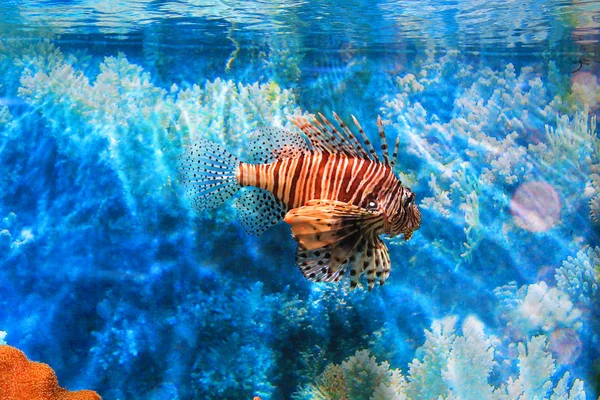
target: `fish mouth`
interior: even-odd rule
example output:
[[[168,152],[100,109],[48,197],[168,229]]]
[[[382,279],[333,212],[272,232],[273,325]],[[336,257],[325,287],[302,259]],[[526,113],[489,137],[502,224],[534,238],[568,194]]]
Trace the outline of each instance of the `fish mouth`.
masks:
[[[415,231],[419,229],[421,225],[421,215],[420,211],[416,205],[413,205],[410,210],[411,211],[407,217],[405,223],[401,228],[399,233],[403,235],[403,239],[406,241],[410,239]]]
[[[390,222],[385,224],[384,229],[384,233],[392,238],[398,235],[403,235],[404,240],[408,240],[412,236],[413,232],[419,229],[421,224],[421,214],[419,208],[415,205],[414,205],[408,209],[408,213],[401,217],[401,221]]]

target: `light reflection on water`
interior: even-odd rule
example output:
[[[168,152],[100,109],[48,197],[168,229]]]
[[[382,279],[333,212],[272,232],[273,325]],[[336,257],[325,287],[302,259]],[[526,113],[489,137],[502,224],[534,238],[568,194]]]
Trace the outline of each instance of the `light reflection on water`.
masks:
[[[124,38],[148,27],[174,22],[181,25],[191,25],[210,34],[213,25],[204,23],[209,21],[228,30],[232,34],[253,37],[267,34],[300,39],[304,46],[321,46],[331,40],[353,41],[357,46],[399,46],[403,41],[433,44],[441,47],[479,49],[495,46],[506,46],[510,48],[543,44],[555,45],[570,35],[574,42],[583,45],[597,44],[600,36],[600,4],[596,1],[574,1],[554,0],[541,2],[536,0],[523,1],[489,2],[485,0],[435,1],[356,1],[348,3],[305,1],[221,1],[217,2],[196,0],[170,1],[131,0],[127,1],[114,0],[98,2],[89,0],[65,1],[8,0],[0,9],[5,19],[27,29],[42,28],[57,33],[101,33]]]

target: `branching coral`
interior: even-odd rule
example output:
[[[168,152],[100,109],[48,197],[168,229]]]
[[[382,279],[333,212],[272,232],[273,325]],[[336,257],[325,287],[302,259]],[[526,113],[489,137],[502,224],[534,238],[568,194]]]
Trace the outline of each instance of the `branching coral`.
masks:
[[[318,378],[315,384],[311,384],[304,391],[296,396],[299,400],[303,396],[311,396],[316,400],[348,400],[348,397],[346,383],[344,375],[344,370],[340,364],[329,364]]]
[[[422,208],[463,228],[463,239],[457,237],[439,238],[439,232],[434,232],[436,247],[445,255],[457,260],[471,260],[481,243],[488,239],[512,254],[523,232],[516,228],[528,229],[527,224],[519,224],[506,213],[511,202],[510,197],[517,187],[531,181],[545,181],[557,196],[556,211],[551,223],[543,225],[543,231],[565,229],[560,221],[571,221],[583,204],[581,192],[592,198],[596,191],[588,182],[597,162],[595,120],[583,106],[570,118],[562,113],[570,112],[561,96],[559,83],[544,83],[534,69],[526,66],[519,71],[510,63],[501,71],[488,67],[478,68],[464,64],[456,53],[450,52],[439,58],[431,51],[420,68],[417,62],[413,71],[397,78],[398,93],[387,99],[382,111],[388,120],[409,140],[401,154],[413,154],[415,158],[408,161],[417,164],[418,175],[429,180],[427,188],[421,186]],[[442,96],[444,103],[441,108],[439,98],[429,94],[433,89],[446,85],[449,79],[456,79],[457,91]],[[525,209],[536,220],[546,220],[544,215],[532,215],[543,211]],[[556,70],[551,63],[547,69]],[[593,205],[600,202],[593,198],[592,211]],[[448,110],[443,115],[438,109]],[[537,198],[525,200],[532,203]],[[421,235],[429,235],[426,229]]]
[[[299,400],[304,399],[333,400],[347,400],[351,399],[364,400],[405,399],[403,393],[406,382],[399,370],[392,370],[387,362],[378,363],[375,357],[367,350],[361,350],[341,364],[329,364],[314,384],[310,384],[297,393],[294,398]]]
[[[23,352],[13,347],[4,344],[0,344],[0,398],[4,399],[27,400],[99,400],[100,396],[96,392],[88,390],[83,390],[72,392],[59,386],[58,381],[54,372],[47,364],[29,361]]]
[[[506,322],[509,329],[518,337],[526,337],[534,333],[543,332],[547,333],[559,328],[567,328],[577,330],[581,328],[581,311],[575,307],[567,294],[559,289],[548,286],[545,281],[529,285],[525,285],[518,289],[514,283],[509,284],[498,288],[494,291],[502,304],[499,308],[502,320]]]
[[[587,308],[592,308],[596,306],[599,292],[599,288],[600,282],[594,272],[594,268],[600,267],[600,248],[596,248],[589,247],[579,251],[575,257],[569,256],[556,271],[555,276],[558,288],[569,295],[573,301]]]
[[[397,376],[399,371],[394,371],[390,370],[390,364],[384,361],[380,364],[377,363],[376,358],[370,355],[369,351],[364,350],[362,351],[357,351],[355,355],[342,363],[349,398],[359,400],[369,400],[379,387],[381,391],[394,384],[392,379],[395,372]]]
[[[426,342],[417,352],[417,356],[410,364],[406,379],[398,370],[392,370],[387,362],[378,363],[367,351],[358,352],[342,364],[342,369],[334,365],[326,369],[328,376],[334,369],[337,379],[325,379],[325,372],[317,383],[304,388],[299,393],[301,398],[313,398],[314,393],[319,393],[319,399],[344,399],[344,395],[354,399],[430,399],[434,398],[455,399],[491,399],[498,400],[522,398],[526,399],[541,398],[580,400],[586,399],[582,381],[576,378],[572,383],[568,371],[559,379],[552,354],[548,352],[546,336],[542,335],[509,345],[517,349],[516,358],[498,354],[500,339],[485,333],[483,324],[474,317],[466,318],[462,326],[462,335],[455,333],[456,317],[450,317],[433,322],[431,331],[426,331]],[[493,384],[492,373],[508,377],[506,382]],[[337,397],[329,396],[332,386],[336,388],[335,393],[341,393],[345,384],[345,393]],[[502,366],[496,361],[499,355],[504,361]],[[513,365],[519,373],[515,378]],[[380,397],[383,392],[389,397]],[[343,369],[343,380],[339,374]]]
[[[292,94],[273,83],[245,85],[219,79],[182,90],[174,85],[169,92],[152,84],[149,74],[127,60],[123,54],[116,57],[107,57],[100,66],[100,74],[92,80],[66,60],[49,63],[38,60],[26,69],[21,79],[20,96],[39,109],[52,125],[52,133],[58,143],[60,152],[72,160],[100,160],[115,171],[121,181],[129,207],[136,214],[147,214],[146,219],[153,219],[152,211],[173,209],[172,205],[181,201],[174,183],[178,179],[177,162],[184,145],[201,136],[209,136],[211,140],[226,142],[231,151],[241,148],[241,135],[246,134],[260,124],[286,124],[285,116],[296,113]],[[151,180],[147,172],[153,171]]]

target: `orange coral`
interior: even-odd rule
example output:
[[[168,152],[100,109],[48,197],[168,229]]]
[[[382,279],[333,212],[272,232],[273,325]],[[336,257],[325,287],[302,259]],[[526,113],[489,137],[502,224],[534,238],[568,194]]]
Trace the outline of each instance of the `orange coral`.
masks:
[[[0,345],[0,400],[10,399],[17,400],[101,400],[101,398],[96,392],[88,390],[83,390],[75,392],[71,392],[59,386],[57,378],[53,370],[47,364],[29,361],[24,353],[19,349],[6,345]]]

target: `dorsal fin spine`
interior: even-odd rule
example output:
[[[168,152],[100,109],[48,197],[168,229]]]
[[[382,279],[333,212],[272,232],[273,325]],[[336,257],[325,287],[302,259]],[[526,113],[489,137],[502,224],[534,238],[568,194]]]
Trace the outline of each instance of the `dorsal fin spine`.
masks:
[[[330,154],[343,154],[350,157],[357,157],[383,164],[390,167],[395,165],[399,147],[399,136],[396,141],[393,155],[390,159],[390,153],[381,117],[378,115],[377,122],[381,146],[381,157],[376,151],[360,124],[354,115],[351,116],[354,123],[358,130],[363,143],[358,138],[346,124],[341,119],[334,111],[333,116],[339,125],[340,129],[333,125],[322,113],[318,113],[316,116],[311,114],[308,118],[300,115],[288,117],[308,138],[313,151],[322,152]]]
[[[381,118],[378,114],[377,120],[377,124],[379,132],[381,147],[382,154],[384,159],[384,163],[388,166],[390,166],[389,151],[385,134]]]
[[[376,152],[360,124],[354,115],[351,115],[352,118],[355,125],[356,125],[363,140],[368,149],[369,155],[369,157],[371,160],[379,162]]]
[[[355,155],[362,158],[369,158],[368,153],[364,150],[362,146],[356,137],[353,133],[335,112],[333,112],[333,115],[336,120],[348,138],[351,144],[350,148],[351,147]]]
[[[335,148],[332,145],[332,139],[333,139],[331,134],[322,124],[315,116],[312,116],[313,122],[313,126],[317,129],[317,133],[321,138],[320,143],[326,152],[332,154],[335,152]],[[318,115],[322,117],[321,113]]]
[[[323,114],[319,113],[319,115],[323,122],[331,131],[332,143],[332,147],[336,150],[343,153],[348,156],[356,156],[356,152],[348,144],[349,141],[347,137],[345,137],[343,133],[337,130],[337,129]]]
[[[292,121],[292,122],[301,129],[308,138],[313,149],[321,151],[323,149],[316,136],[316,129],[308,120],[308,119],[300,115],[296,116],[292,116],[288,118]]]
[[[392,169],[394,167],[397,161],[397,159],[399,151],[400,139],[400,135],[398,135],[395,144],[394,151],[392,156],[391,165]]]

